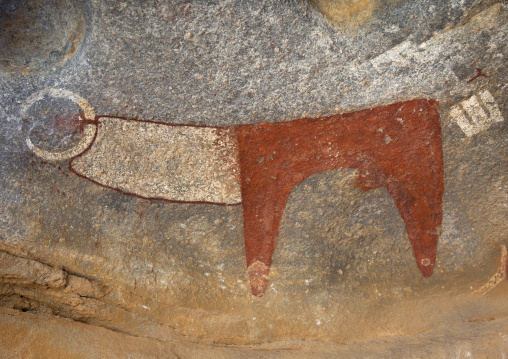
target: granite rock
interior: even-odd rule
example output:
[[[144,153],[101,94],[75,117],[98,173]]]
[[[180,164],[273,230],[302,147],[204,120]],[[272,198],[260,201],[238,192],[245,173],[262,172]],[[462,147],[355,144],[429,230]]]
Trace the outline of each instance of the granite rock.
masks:
[[[187,347],[174,357],[195,357],[197,350],[219,350],[232,357],[245,357],[244,348],[217,349],[217,345],[257,345],[259,350],[284,348],[289,339],[293,349],[315,350],[315,343],[328,343],[335,352],[320,351],[323,358],[338,352],[354,358],[363,348],[340,352],[336,345],[453,328],[469,318],[488,318],[484,336],[499,358],[508,348],[489,335],[491,330],[508,335],[501,323],[508,313],[506,284],[508,233],[508,140],[506,82],[507,4],[493,0],[397,0],[221,1],[181,0],[118,1],[76,0],[58,1],[0,0],[0,299],[3,328],[35,321],[47,331],[60,320],[94,338],[108,328],[112,341],[132,338],[150,347],[135,353],[140,357],[158,357],[166,341]],[[432,99],[439,104],[444,180],[442,215],[434,274],[426,279],[417,268],[404,219],[386,187],[364,191],[356,185],[362,169],[338,168],[313,174],[292,187],[283,212],[265,295],[261,299],[252,295],[247,271],[242,205],[216,205],[197,190],[200,203],[179,203],[149,193],[169,193],[186,202],[192,185],[201,181],[225,187],[237,202],[236,174],[221,172],[237,169],[235,160],[217,163],[214,145],[224,149],[220,158],[235,158],[221,132],[199,141],[186,132],[175,137],[146,124],[141,135],[133,136],[132,120],[170,128],[219,129],[349,113],[414,99]],[[66,153],[91,135],[101,118],[119,119],[109,140],[103,168],[93,159],[73,171],[69,158],[42,159],[26,141],[45,151]],[[414,344],[431,358],[443,352],[427,347],[426,336],[416,336]],[[166,170],[178,167],[178,181],[167,180],[168,191],[158,186]],[[181,137],[177,164],[160,161]],[[194,171],[204,154],[216,162]],[[46,340],[43,332],[17,342]],[[69,355],[94,357],[73,347]],[[463,339],[473,334],[470,328],[458,330]],[[442,347],[454,347],[452,334]],[[8,350],[9,343],[0,342],[0,352]],[[85,329],[86,323],[105,328]]]

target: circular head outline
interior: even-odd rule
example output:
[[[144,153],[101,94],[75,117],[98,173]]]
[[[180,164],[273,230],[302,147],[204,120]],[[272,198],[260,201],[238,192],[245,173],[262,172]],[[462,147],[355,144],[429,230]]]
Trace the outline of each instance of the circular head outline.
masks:
[[[83,126],[83,133],[79,142],[73,147],[64,151],[50,151],[44,150],[34,145],[30,138],[30,134],[28,134],[26,141],[28,148],[34,152],[38,156],[48,161],[63,161],[77,156],[87,150],[94,140],[97,130],[97,125],[88,123]],[[41,100],[46,96],[50,96],[56,98],[61,98],[70,100],[77,104],[82,110],[86,119],[90,121],[95,121],[95,113],[93,107],[84,99],[71,91],[63,89],[48,88],[37,92],[28,98],[27,98],[21,107],[21,114],[24,118],[28,109],[36,102]]]

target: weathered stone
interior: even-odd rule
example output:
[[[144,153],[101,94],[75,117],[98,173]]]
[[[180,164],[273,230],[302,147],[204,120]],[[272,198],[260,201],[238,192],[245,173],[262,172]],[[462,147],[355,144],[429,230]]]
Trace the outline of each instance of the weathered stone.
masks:
[[[373,357],[384,352],[389,357],[481,356],[480,346],[490,359],[506,355],[508,199],[506,67],[507,7],[502,1],[377,0],[241,1],[69,1],[64,2],[0,0],[0,256],[1,354],[105,357],[107,342],[112,355],[196,357],[216,354],[226,357],[272,356],[305,357],[310,349],[323,357]],[[422,123],[408,138],[385,128],[359,134],[360,115],[370,111],[377,116],[392,104],[408,104],[417,101],[437,104],[435,117],[418,117]],[[414,185],[406,195],[394,194],[397,181],[379,169],[401,164],[412,148],[431,151],[435,157],[415,158],[401,179],[418,170],[431,177],[420,181],[435,189],[441,167],[444,192],[436,190],[436,201],[414,196]],[[348,158],[339,165],[324,161],[320,140],[333,132],[312,133],[303,127],[272,136],[265,133],[297,123],[311,124],[329,117],[342,120],[344,140],[329,149]],[[267,191],[248,183],[254,173],[281,185],[272,198],[286,196],[282,204],[273,207]],[[98,345],[87,354],[71,337],[81,333]],[[413,239],[426,237],[438,252],[412,249]],[[249,202],[265,208],[245,217],[245,200],[248,186],[253,188]],[[366,155],[345,144],[375,141],[377,145]],[[308,158],[295,145],[312,143],[322,152]],[[406,144],[395,156],[371,158],[402,141]],[[281,146],[295,146],[282,157],[267,152],[278,140]],[[439,129],[443,167],[438,166],[435,140]],[[279,218],[269,225],[270,235],[256,233],[272,216]],[[419,214],[425,226],[419,228],[406,219]],[[241,129],[257,141],[238,142]],[[317,163],[319,155],[324,167],[312,173],[305,172]],[[251,285],[265,293],[261,299],[251,295]],[[263,250],[255,254],[249,246],[263,242]],[[254,347],[218,347],[223,344],[248,344]],[[432,123],[432,134],[417,131]],[[395,116],[393,124],[403,126],[404,118]],[[287,169],[294,159],[293,178]],[[427,206],[430,213],[414,212]],[[19,328],[17,337],[8,329]],[[373,165],[368,170],[357,163]]]
[[[67,276],[65,272],[57,268],[53,268],[38,262],[28,259],[13,256],[5,252],[0,251],[0,282],[4,284],[25,285],[38,285],[53,288],[63,288],[67,283]]]

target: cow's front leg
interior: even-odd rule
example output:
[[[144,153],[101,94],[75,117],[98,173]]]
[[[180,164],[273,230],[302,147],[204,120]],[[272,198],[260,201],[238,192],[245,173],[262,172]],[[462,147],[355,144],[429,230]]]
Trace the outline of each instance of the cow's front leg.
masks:
[[[247,269],[253,295],[260,297],[264,295],[266,289],[268,284],[268,278],[273,254],[275,249],[278,236],[280,222],[285,205],[290,192],[278,186],[276,180],[270,176],[261,183],[244,183],[242,187],[243,210],[244,222],[244,234],[246,251]]]
[[[294,185],[303,179],[305,174],[298,173],[302,170],[294,165],[294,160],[286,148],[291,141],[291,133],[278,128],[271,128],[272,125],[262,124],[261,125],[243,126],[237,128],[239,148],[239,162],[241,170],[241,190],[244,224],[244,235],[248,273],[253,295],[262,297],[268,285],[268,278],[273,255],[278,237],[279,226],[286,202]]]

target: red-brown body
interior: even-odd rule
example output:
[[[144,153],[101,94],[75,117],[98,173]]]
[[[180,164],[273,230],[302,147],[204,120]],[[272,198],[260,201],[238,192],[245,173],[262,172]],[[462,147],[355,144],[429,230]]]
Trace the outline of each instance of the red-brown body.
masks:
[[[313,119],[302,119],[286,122],[236,126],[239,144],[239,155],[246,255],[253,295],[262,296],[266,289],[272,257],[277,242],[280,220],[290,193],[295,186],[314,173],[343,167],[359,169],[358,187],[367,190],[385,186],[393,198],[404,221],[419,269],[425,277],[432,275],[436,259],[438,235],[442,220],[443,170],[441,131],[436,101],[430,100],[413,100],[356,112]]]

